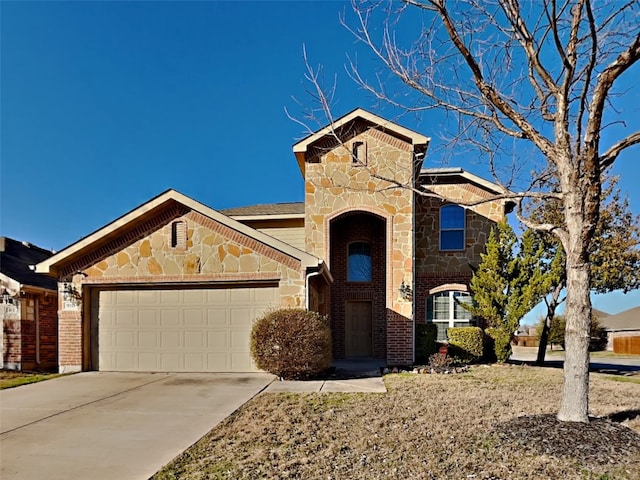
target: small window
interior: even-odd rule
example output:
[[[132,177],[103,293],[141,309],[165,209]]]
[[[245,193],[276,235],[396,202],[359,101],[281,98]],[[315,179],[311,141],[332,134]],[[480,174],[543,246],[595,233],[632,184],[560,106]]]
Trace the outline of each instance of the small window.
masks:
[[[352,143],[352,163],[360,165],[367,165],[367,161],[366,142],[356,142],[358,141]]]
[[[372,276],[371,245],[366,242],[355,242],[348,245],[348,254],[347,281],[354,282],[371,282]]]
[[[472,315],[468,310],[464,308],[463,304],[471,305],[472,301],[472,297],[468,292],[453,291],[443,291],[428,296],[426,300],[426,321],[435,323],[437,326],[437,341],[447,341],[447,329],[454,327],[466,327],[473,326]]]
[[[176,221],[172,222],[171,229],[171,247],[174,248],[185,249],[187,245],[187,234],[186,223],[183,221]]]
[[[465,210],[461,207],[457,205],[445,205],[440,210],[440,250],[464,250],[465,244]]]

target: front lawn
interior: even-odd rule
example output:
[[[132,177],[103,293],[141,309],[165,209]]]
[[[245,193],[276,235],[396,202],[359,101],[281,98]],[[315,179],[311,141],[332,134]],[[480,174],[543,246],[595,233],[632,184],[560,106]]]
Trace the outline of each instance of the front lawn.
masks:
[[[475,367],[466,374],[442,375],[399,374],[385,376],[388,394],[261,394],[212,431],[157,474],[154,479],[236,479],[271,478],[328,479],[537,479],[544,478],[587,479],[640,478],[640,384],[615,382],[605,375],[593,374],[590,398],[592,415],[600,417],[612,416],[613,421],[604,418],[592,421],[589,425],[558,423],[553,415],[559,403],[562,381],[562,370],[517,366]]]
[[[11,388],[31,383],[33,383],[54,378],[61,376],[61,374],[41,373],[26,372],[14,371],[0,370],[0,389],[4,389]]]

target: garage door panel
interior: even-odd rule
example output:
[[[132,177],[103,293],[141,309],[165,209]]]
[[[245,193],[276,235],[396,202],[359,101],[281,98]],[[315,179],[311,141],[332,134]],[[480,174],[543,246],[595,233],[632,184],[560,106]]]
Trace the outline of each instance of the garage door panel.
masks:
[[[188,326],[204,326],[204,318],[206,313],[201,309],[191,309],[183,311],[184,319],[184,324]]]
[[[169,327],[172,326],[176,327],[181,325],[181,319],[180,310],[176,309],[163,309],[161,312],[161,325]]]
[[[97,332],[97,342],[92,343],[97,350],[98,370],[139,371],[183,371],[240,372],[256,370],[249,353],[249,339],[252,324],[257,315],[276,304],[279,297],[277,287],[252,288],[172,290],[131,289],[127,290],[102,290],[91,296],[98,305],[92,305],[92,331]]]

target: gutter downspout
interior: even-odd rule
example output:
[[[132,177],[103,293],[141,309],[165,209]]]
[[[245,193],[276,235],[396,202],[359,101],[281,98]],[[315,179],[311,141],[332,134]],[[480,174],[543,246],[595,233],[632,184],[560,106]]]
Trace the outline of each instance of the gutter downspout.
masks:
[[[319,260],[318,264],[319,268],[318,271],[307,274],[305,278],[305,301],[306,309],[309,310],[310,308],[310,301],[309,282],[311,277],[313,277],[324,274],[326,270],[326,264],[323,260]],[[330,278],[330,281],[333,281],[333,278]]]

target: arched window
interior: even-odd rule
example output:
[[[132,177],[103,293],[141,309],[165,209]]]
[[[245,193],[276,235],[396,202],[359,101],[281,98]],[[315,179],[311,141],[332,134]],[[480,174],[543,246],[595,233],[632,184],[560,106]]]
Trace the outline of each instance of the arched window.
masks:
[[[464,250],[465,246],[465,210],[461,207],[457,205],[446,205],[440,208],[440,250]]]
[[[347,281],[354,282],[371,282],[372,278],[371,243],[363,242],[354,242],[348,245]]]
[[[472,314],[461,305],[464,304],[472,304],[472,297],[468,292],[456,291],[443,291],[432,294],[427,297],[426,314],[426,321],[436,323],[438,330],[437,341],[443,341],[447,340],[447,329],[453,327],[467,327],[472,325]]]

